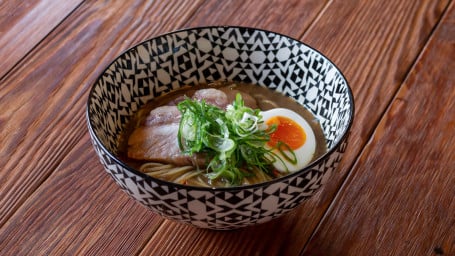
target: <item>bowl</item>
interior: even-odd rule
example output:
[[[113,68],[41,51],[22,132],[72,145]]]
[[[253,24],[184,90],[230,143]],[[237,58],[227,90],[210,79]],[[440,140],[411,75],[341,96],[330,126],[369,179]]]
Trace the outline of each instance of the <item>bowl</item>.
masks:
[[[216,26],[191,28],[164,34],[142,42],[127,50],[113,61],[96,80],[89,93],[86,113],[89,131],[94,148],[104,168],[123,191],[145,207],[167,218],[199,227],[220,230],[233,229],[266,222],[280,216],[296,207],[309,198],[328,180],[340,161],[345,150],[354,113],[354,102],[351,90],[341,71],[324,55],[304,43],[279,33],[247,27]],[[225,80],[250,83],[274,90],[292,98],[312,112],[319,119],[327,144],[327,152],[302,170],[271,181],[253,185],[224,188],[205,188],[178,184],[154,178],[138,171],[121,160],[118,156],[119,136],[134,113],[149,100],[177,89],[185,85],[190,86],[219,80]]]

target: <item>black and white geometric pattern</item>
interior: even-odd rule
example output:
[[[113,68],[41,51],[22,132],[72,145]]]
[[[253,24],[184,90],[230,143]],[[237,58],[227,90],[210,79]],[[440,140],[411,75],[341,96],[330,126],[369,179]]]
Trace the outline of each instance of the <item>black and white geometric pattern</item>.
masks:
[[[264,222],[277,217],[299,205],[302,201],[309,197],[321,186],[338,164],[346,147],[347,137],[354,113],[354,104],[351,91],[343,75],[327,58],[307,45],[283,35],[267,31],[241,27],[207,27],[183,30],[163,35],[144,42],[130,49],[117,58],[101,75],[91,90],[88,102],[87,115],[92,141],[104,167],[124,191],[147,207],[164,216],[200,227],[216,229],[231,229]],[[115,157],[119,135],[133,113],[149,100],[182,86],[208,82],[216,80],[226,80],[251,83],[278,91],[294,99],[312,112],[320,121],[329,149],[327,154],[304,170],[272,182],[239,188],[217,189],[197,188],[174,184],[149,177],[134,170],[122,163]]]

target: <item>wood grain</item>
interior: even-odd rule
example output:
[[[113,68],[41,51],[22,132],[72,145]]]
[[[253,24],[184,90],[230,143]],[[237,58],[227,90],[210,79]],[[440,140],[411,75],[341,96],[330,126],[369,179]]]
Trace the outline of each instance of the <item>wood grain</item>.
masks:
[[[190,5],[161,3],[149,6],[139,0],[136,5],[121,4],[107,8],[107,4],[86,2],[55,31],[56,36],[51,35],[42,43],[44,47],[37,51],[13,73],[2,79],[2,84],[10,84],[14,81],[15,86],[6,86],[0,93],[1,105],[10,107],[1,117],[3,127],[1,137],[6,139],[4,143],[7,152],[14,152],[11,156],[2,156],[1,161],[10,171],[5,173],[1,181],[3,185],[0,207],[3,225],[14,212],[14,218],[9,221],[2,230],[9,234],[16,234],[16,236],[0,237],[9,241],[21,242],[26,244],[20,248],[35,248],[30,252],[42,252],[38,241],[30,238],[22,233],[28,224],[18,225],[20,217],[26,209],[34,209],[36,202],[30,199],[25,201],[39,187],[39,191],[49,189],[54,190],[46,179],[53,181],[55,174],[55,170],[59,170],[62,159],[75,150],[76,142],[85,138],[86,129],[83,110],[88,86],[114,56],[131,45],[157,33],[172,30],[181,26],[186,17],[184,13],[190,14],[198,5],[196,1]],[[49,220],[35,217],[38,221],[35,225],[48,225]],[[57,131],[51,127],[71,127],[70,131]],[[117,246],[110,238],[103,241],[113,247]],[[33,211],[36,215],[45,216],[50,213]],[[132,27],[137,30],[125,30],[129,33],[122,33],[126,27]],[[94,151],[88,150],[90,157],[95,158]],[[57,219],[68,217],[63,215],[51,216]],[[34,106],[29,102],[41,102],[39,106]],[[95,161],[97,170],[101,169],[99,162]],[[76,190],[71,193],[83,193],[86,191]],[[60,243],[66,244],[69,242],[61,238]],[[40,67],[37,71],[26,67]],[[28,117],[14,120],[14,116]],[[35,159],[36,152],[40,154],[40,159]],[[56,206],[49,205],[44,209],[51,209]],[[30,88],[26,91],[22,88],[26,86]],[[127,221],[121,225],[131,225]],[[68,221],[74,224],[77,219]],[[78,170],[66,170],[70,173]],[[102,193],[111,194],[110,190]],[[59,203],[55,200],[48,203]],[[55,230],[62,226],[54,226]],[[25,129],[15,129],[22,126]],[[125,204],[121,200],[118,204]],[[26,155],[20,154],[27,151]],[[35,163],[31,167],[30,162]]]
[[[83,136],[71,152],[60,162],[56,172],[39,187],[28,199],[2,229],[0,235],[0,250],[10,255],[99,255],[110,251],[109,255],[132,255],[153,232],[162,220],[126,196],[103,170],[93,166],[99,166],[99,161],[86,152],[93,153],[87,136]]]
[[[79,0],[62,1],[57,5],[51,0],[33,0],[29,1],[21,1],[17,2],[9,1],[2,1],[0,5],[0,55],[3,59],[0,63],[0,78],[7,72],[35,46],[46,36],[67,16],[83,1]]]
[[[213,1],[205,1],[197,11],[185,25],[188,27],[214,25],[222,25],[243,26],[259,28],[281,33],[296,38],[300,37],[305,30],[309,27],[327,4],[328,0],[307,0],[301,1],[295,0],[281,1],[277,0],[269,1],[231,1],[215,0]]]
[[[369,1],[331,2],[309,27],[301,39],[323,52],[337,64],[345,74],[353,89],[357,110],[348,151],[340,165],[340,169],[326,186],[313,197],[296,210],[277,220],[260,226],[223,233],[188,229],[185,236],[179,239],[179,246],[165,249],[162,245],[166,240],[171,240],[174,233],[182,228],[167,221],[163,225],[172,227],[159,229],[154,237],[164,237],[163,241],[154,239],[144,248],[144,254],[179,254],[191,251],[195,244],[199,244],[201,248],[211,248],[201,254],[208,255],[220,253],[224,255],[235,255],[239,252],[255,248],[251,253],[275,255],[279,252],[285,255],[298,255],[325,213],[361,150],[367,142],[377,123],[409,71],[447,6],[447,1],[391,1],[386,4],[379,1]],[[207,6],[208,10],[202,9],[195,14],[191,24],[198,24],[206,20],[223,20],[221,13],[213,12],[213,8]],[[299,9],[293,8],[289,10],[291,16],[295,16]],[[228,13],[233,17],[237,13]],[[207,18],[206,13],[212,13]]]
[[[16,69],[1,79],[0,102],[0,130],[1,145],[0,158],[0,186],[0,238],[1,244],[14,244],[16,250],[31,248],[30,254],[41,254],[49,240],[53,240],[55,234],[49,233],[40,234],[40,230],[35,233],[36,239],[30,239],[28,232],[23,232],[25,227],[32,225],[40,227],[56,222],[61,224],[53,227],[62,228],[66,225],[80,227],[85,227],[80,218],[75,218],[62,214],[53,215],[52,210],[59,207],[60,200],[49,201],[46,208],[35,210],[41,197],[31,197],[38,188],[42,191],[50,191],[83,197],[86,192],[83,188],[65,191],[60,191],[54,186],[62,176],[56,174],[62,172],[67,175],[79,172],[78,166],[64,166],[61,161],[69,157],[68,163],[86,158],[92,160],[88,179],[97,179],[99,172],[103,170],[93,150],[89,147],[85,117],[85,107],[88,91],[91,84],[113,58],[132,45],[153,35],[178,28],[198,5],[198,2],[145,2],[141,1],[129,2],[116,2],[86,1],[66,20],[41,43],[39,48],[31,53],[29,58],[20,62]],[[121,246],[128,254],[138,249],[123,241],[124,237],[118,235],[128,229],[132,222],[122,222],[118,233],[109,233],[113,236],[97,242],[96,247],[104,243],[114,248]],[[132,208],[121,214],[132,214],[134,220],[142,223],[145,209],[138,213]],[[60,234],[57,243],[65,245],[73,243],[70,232],[66,241],[64,235]],[[114,209],[122,208],[130,200],[124,196],[123,200],[115,201]],[[106,196],[119,189],[111,185],[110,189],[98,191]],[[87,247],[94,241],[90,238],[80,237]],[[135,238],[143,230],[139,230],[127,235]],[[107,198],[103,204],[110,204],[113,198]],[[23,215],[31,215],[30,221],[23,219]],[[113,182],[107,178],[99,182]],[[77,201],[76,205],[83,205],[83,201]],[[64,251],[69,248],[62,247],[58,249]],[[78,144],[82,139],[86,144]],[[73,182],[66,178],[65,182]],[[83,145],[85,150],[79,149]],[[93,233],[100,232],[95,229]]]
[[[388,109],[378,126],[347,181],[314,237],[310,241],[305,251],[305,255],[432,255],[455,255],[455,153],[455,116],[453,110],[455,106],[455,64],[453,60],[455,53],[455,6],[452,2],[451,8],[439,26]]]
[[[22,5],[0,3],[0,14],[16,11],[17,20],[0,18],[0,47],[4,43],[3,30],[11,38],[19,31],[30,29],[35,35],[17,49],[7,44],[0,56],[11,53],[6,64],[0,66],[0,139],[0,254],[13,255],[240,255],[290,255],[307,254],[324,255],[353,253],[369,255],[371,247],[380,252],[431,254],[453,253],[454,204],[453,173],[449,167],[453,160],[453,114],[453,66],[454,4],[448,0],[430,1],[362,1],[358,0],[342,1],[225,1],[213,0],[185,1],[181,0],[163,1],[84,1],[73,10],[44,1],[34,0]],[[349,148],[339,170],[318,194],[294,211],[265,224],[227,232],[198,229],[166,220],[150,212],[126,196],[104,172],[90,144],[85,121],[85,102],[90,86],[108,63],[123,50],[147,38],[167,31],[197,25],[238,25],[259,27],[298,37],[323,52],[343,70],[354,91],[357,111]],[[436,27],[450,2],[452,6],[441,25]],[[422,117],[435,125],[424,123],[408,115]],[[60,13],[49,21],[44,18],[54,11]],[[441,88],[449,93],[435,92],[433,88]],[[421,145],[429,145],[418,151],[412,150]],[[434,93],[439,99],[424,97]],[[328,208],[328,216],[320,222]],[[19,39],[24,41],[25,35],[20,34]],[[416,127],[425,132],[412,130]]]

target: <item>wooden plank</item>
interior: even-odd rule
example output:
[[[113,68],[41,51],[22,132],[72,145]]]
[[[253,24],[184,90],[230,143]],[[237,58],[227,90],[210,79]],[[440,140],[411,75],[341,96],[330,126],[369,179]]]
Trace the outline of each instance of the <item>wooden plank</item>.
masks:
[[[120,190],[110,177],[99,166],[99,161],[93,158],[92,148],[87,135],[82,137],[71,152],[56,168],[56,172],[37,189],[0,231],[0,251],[9,255],[101,255],[110,252],[106,255],[133,255],[145,240],[150,236],[163,220],[132,200]]]
[[[301,39],[320,50],[333,60],[344,72],[353,89],[356,100],[356,115],[351,137],[349,148],[340,166],[339,170],[319,193],[296,210],[277,220],[259,226],[222,233],[215,233],[207,230],[187,229],[186,235],[179,240],[179,247],[167,247],[162,245],[167,241],[173,241],[172,236],[182,228],[168,221],[162,225],[171,227],[160,229],[144,250],[143,254],[176,254],[190,252],[203,248],[211,248],[200,255],[208,255],[219,253],[226,255],[235,255],[246,248],[256,247],[255,254],[272,254],[279,252],[283,255],[298,255],[326,211],[361,150],[368,140],[378,121],[406,76],[448,4],[448,1],[387,1],[375,0],[373,1],[332,1],[317,18]],[[201,24],[206,20],[230,20],[241,24],[241,18],[235,18],[237,13],[228,11],[229,17],[223,18],[225,8],[216,9],[209,6],[204,6],[195,14],[189,25]],[[277,29],[286,33],[300,34],[289,30],[291,26],[284,25]],[[290,15],[295,16],[302,8],[289,8]],[[238,13],[247,13],[247,11],[239,11]],[[268,13],[261,16],[269,17]]]
[[[308,0],[300,1],[295,0],[283,1],[232,1],[215,0],[211,1],[207,1],[197,11],[185,25],[189,27],[200,26],[205,26],[209,24],[222,25],[243,26],[259,28],[281,33],[296,38],[300,37],[305,30],[309,27],[329,1]]]
[[[455,255],[455,117],[454,113],[455,105],[455,62],[455,5],[452,1],[451,7],[437,28],[429,43],[415,65],[379,124],[372,139],[366,147],[331,209],[305,251],[306,255]]]
[[[3,1],[0,4],[0,29],[1,33],[0,40],[0,56],[2,56],[2,60],[0,63],[0,78],[4,75],[30,51],[36,45],[82,2],[82,0],[78,0],[62,1],[57,4],[51,0],[33,0],[29,1]]]
[[[56,255],[91,252],[113,254],[131,255],[137,251],[146,236],[151,236],[156,217],[142,207],[137,207],[133,201],[122,194],[119,188],[104,174],[103,169],[89,142],[85,119],[85,111],[88,90],[102,70],[119,54],[133,44],[160,33],[180,28],[198,5],[199,1],[161,1],[86,1],[33,51],[27,59],[1,79],[0,102],[0,135],[1,140],[0,161],[0,251],[6,251],[13,255],[44,255],[48,252]],[[89,200],[99,200],[94,203]]]

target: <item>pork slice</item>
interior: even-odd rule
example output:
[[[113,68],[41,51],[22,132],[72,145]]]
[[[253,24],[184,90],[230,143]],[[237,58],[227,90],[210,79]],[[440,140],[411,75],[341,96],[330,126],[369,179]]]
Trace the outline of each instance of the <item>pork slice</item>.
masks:
[[[206,159],[203,154],[195,154],[195,156],[189,156],[182,153],[178,144],[178,138],[179,123],[181,118],[181,114],[176,105],[165,105],[152,110],[144,120],[141,125],[134,130],[130,136],[128,142],[128,157],[139,160],[143,160],[167,163],[178,165],[195,165],[204,166]],[[224,90],[226,91],[210,88],[195,91],[192,97],[193,99],[204,100],[209,104],[225,109],[235,98],[237,90]],[[252,107],[257,106],[254,98],[242,92],[242,96],[247,106]]]
[[[142,160],[166,163],[182,166],[185,165],[197,165],[202,166],[206,159],[201,155],[189,156],[182,153],[178,144],[178,134],[180,118],[180,113],[176,106],[163,106],[153,109],[146,118],[142,125],[138,127],[133,131],[128,140],[128,157],[138,160]]]
[[[179,103],[187,98],[191,98],[193,94],[194,94],[196,90],[190,89],[192,90],[186,90],[184,94],[182,95],[180,95],[174,98],[168,102],[167,103],[166,105],[172,106],[173,105],[178,105]]]
[[[211,88],[207,88],[209,89],[203,89],[197,90],[194,94],[192,98],[200,101],[204,99],[207,104],[213,105],[222,109],[225,109],[227,105],[232,103],[228,101],[227,96],[223,91],[217,89]]]
[[[154,109],[150,111],[150,112],[144,120],[144,125],[150,126],[164,124],[174,123],[178,123],[179,122],[181,117],[181,113],[180,112],[176,106],[162,106]]]

